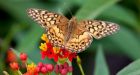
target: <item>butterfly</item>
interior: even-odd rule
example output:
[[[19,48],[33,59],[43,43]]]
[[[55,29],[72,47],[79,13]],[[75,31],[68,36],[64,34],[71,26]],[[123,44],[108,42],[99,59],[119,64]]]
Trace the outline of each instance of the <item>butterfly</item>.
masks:
[[[89,47],[93,40],[93,38],[98,39],[100,39],[107,36],[108,35],[110,35],[119,30],[119,25],[116,24],[111,22],[96,20],[85,20],[78,22],[76,18],[77,17],[72,17],[70,20],[65,17],[65,16],[52,12],[50,12],[47,10],[37,9],[31,8],[27,10],[29,16],[43,27],[46,31],[46,35],[51,43],[55,46],[67,49],[68,50],[71,52],[73,52],[78,53],[83,51],[87,48]]]

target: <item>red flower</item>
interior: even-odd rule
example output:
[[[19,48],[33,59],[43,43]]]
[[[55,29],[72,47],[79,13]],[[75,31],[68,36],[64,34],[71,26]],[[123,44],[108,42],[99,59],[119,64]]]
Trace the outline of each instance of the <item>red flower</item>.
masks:
[[[17,62],[12,62],[11,64],[10,62],[10,67],[14,70],[18,70],[19,68],[19,66]]]
[[[47,45],[48,49],[53,47],[51,43],[47,43]]]
[[[16,62],[17,60],[15,53],[11,50],[13,49],[9,49],[7,52],[6,60],[8,63],[12,62]]]
[[[60,49],[59,53],[55,53],[52,47],[53,46],[47,45],[50,46],[46,48],[48,48],[47,51],[41,51],[42,59],[45,59],[43,58],[48,57],[50,59],[54,59],[55,62],[59,61],[58,60],[58,58],[62,59],[63,58],[68,58],[71,62],[72,60],[72,59],[76,57],[76,53],[72,53],[65,49]]]
[[[68,50],[64,49],[62,49],[62,52],[63,58],[67,58],[69,56],[70,52]]]
[[[33,63],[29,64],[27,66],[27,72],[23,75],[38,75],[38,70],[37,66]]]
[[[44,60],[47,54],[46,51],[41,51],[42,60],[43,58]]]
[[[68,58],[72,63],[73,58],[76,58],[77,54],[75,53],[71,53],[68,57]]]
[[[46,55],[49,59],[53,58],[55,54],[54,53],[52,48],[46,51]]]
[[[59,55],[55,54],[57,55],[53,55],[55,56],[53,57],[55,62],[57,62],[59,57]]]

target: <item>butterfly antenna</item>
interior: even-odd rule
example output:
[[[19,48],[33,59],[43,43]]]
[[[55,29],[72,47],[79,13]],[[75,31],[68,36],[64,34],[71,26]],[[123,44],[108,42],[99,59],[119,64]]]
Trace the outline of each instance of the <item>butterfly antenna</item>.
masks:
[[[58,13],[62,15],[63,15],[62,11],[59,9],[58,8]]]

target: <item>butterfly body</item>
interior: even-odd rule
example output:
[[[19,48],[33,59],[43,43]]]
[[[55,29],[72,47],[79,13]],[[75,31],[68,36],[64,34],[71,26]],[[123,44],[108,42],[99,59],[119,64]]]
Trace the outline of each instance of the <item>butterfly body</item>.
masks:
[[[65,16],[59,14],[50,12],[46,10],[36,9],[29,9],[28,12],[29,16],[30,16],[36,21],[45,29],[46,29],[46,35],[49,39],[51,43],[55,46],[62,47],[68,49],[69,51],[78,53],[84,50],[92,43],[93,39],[93,38],[98,39],[102,38],[115,32],[119,29],[119,26],[117,24],[109,22],[104,21],[92,20],[87,20],[78,22],[76,19],[76,17],[72,17],[69,21]]]
[[[71,37],[73,33],[71,32],[75,30],[77,26],[76,27],[77,23],[76,25],[76,19],[73,17],[70,21],[69,19],[68,25],[66,30],[66,34],[65,41],[66,42],[70,39],[70,35]]]

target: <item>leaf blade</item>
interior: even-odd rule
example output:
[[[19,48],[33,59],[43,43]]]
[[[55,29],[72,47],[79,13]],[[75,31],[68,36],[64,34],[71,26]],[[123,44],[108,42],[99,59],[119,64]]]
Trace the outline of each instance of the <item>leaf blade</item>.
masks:
[[[105,58],[103,54],[103,52],[102,48],[103,50],[102,46],[99,45],[97,51],[96,55],[97,53],[96,58],[95,65],[96,63],[95,67],[95,70],[94,75],[109,75],[109,71],[106,63]],[[102,71],[102,72],[101,73],[101,71]]]
[[[107,0],[109,1],[103,0],[89,0],[85,3],[87,4],[84,4],[82,8],[80,9],[76,15],[76,16],[78,19],[89,18],[87,19],[95,18],[97,16],[106,9],[113,5],[114,4],[118,2],[118,0]],[[94,2],[94,6],[93,4]],[[88,17],[87,18],[87,16],[88,16]]]
[[[140,53],[139,55],[140,51],[139,49],[140,49],[139,43],[140,45],[138,38],[134,36],[134,35],[130,30],[123,27],[121,27],[121,28],[118,32],[118,33],[109,37],[109,39],[115,43],[119,46],[119,50],[120,48],[123,52],[124,53],[131,58],[135,60],[136,59],[140,58]]]
[[[116,74],[118,75],[140,75],[140,66],[139,68],[140,64],[140,59],[137,60],[131,63],[123,69]]]
[[[100,17],[104,17],[106,20],[106,18],[112,20],[112,19],[115,20],[120,21],[124,23],[128,26],[130,26],[136,29],[136,30],[140,30],[139,27],[139,23],[137,18],[133,11],[127,9],[123,7],[118,5],[115,5],[113,6],[108,9],[102,12],[104,13],[100,14],[99,18]]]

